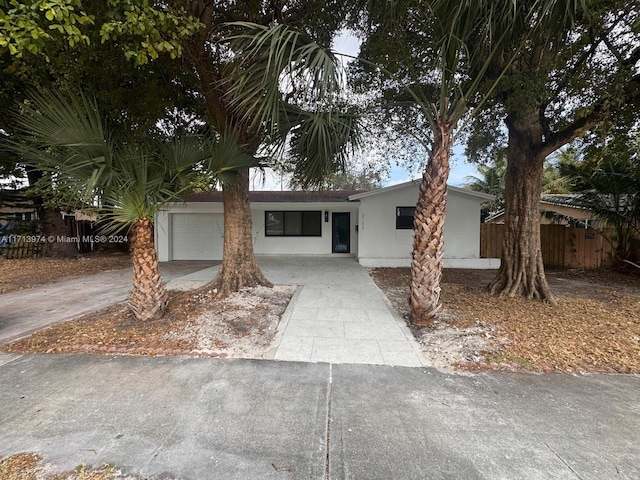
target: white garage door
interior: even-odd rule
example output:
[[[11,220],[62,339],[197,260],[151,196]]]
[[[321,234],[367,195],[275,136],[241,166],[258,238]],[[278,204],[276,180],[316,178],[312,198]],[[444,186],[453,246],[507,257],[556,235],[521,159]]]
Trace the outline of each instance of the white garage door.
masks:
[[[223,251],[223,214],[216,214],[181,213],[171,215],[172,229],[172,260],[221,260]]]

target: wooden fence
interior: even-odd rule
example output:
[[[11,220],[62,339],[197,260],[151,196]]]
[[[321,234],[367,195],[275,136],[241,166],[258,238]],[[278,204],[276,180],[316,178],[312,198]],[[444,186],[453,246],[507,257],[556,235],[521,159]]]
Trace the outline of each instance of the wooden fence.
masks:
[[[17,237],[17,242],[5,248],[5,255],[7,259],[17,259],[37,257],[41,251],[41,243],[28,240],[35,238],[34,236],[25,235]]]
[[[553,266],[574,268],[595,269],[605,266],[610,265],[613,257],[612,248],[599,230],[567,227],[563,225],[541,225],[541,250],[545,266]],[[480,257],[485,258],[500,258],[502,253],[502,246],[504,235],[504,224],[482,223],[481,227],[480,246]]]

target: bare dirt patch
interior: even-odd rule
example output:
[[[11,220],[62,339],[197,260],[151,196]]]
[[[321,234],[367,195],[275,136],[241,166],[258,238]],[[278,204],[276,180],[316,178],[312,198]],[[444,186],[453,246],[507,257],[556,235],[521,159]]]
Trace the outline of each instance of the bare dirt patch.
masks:
[[[442,288],[443,312],[432,327],[412,329],[427,357],[435,366],[442,368],[453,365],[466,370],[498,369],[509,370],[584,372],[640,373],[640,277],[607,271],[550,270],[547,274],[553,289],[559,296],[559,304],[555,306],[534,301],[492,297],[487,294],[486,286],[495,275],[495,271],[480,270],[445,270]],[[407,268],[391,269],[371,269],[372,277],[402,315],[408,319],[409,309],[408,301],[410,274]]]
[[[101,272],[131,267],[131,262],[129,254],[117,253],[96,253],[86,254],[76,259],[57,259],[43,258],[21,259],[6,259],[0,256],[0,294],[8,293],[13,291],[25,289],[52,282],[68,277],[93,274]]]

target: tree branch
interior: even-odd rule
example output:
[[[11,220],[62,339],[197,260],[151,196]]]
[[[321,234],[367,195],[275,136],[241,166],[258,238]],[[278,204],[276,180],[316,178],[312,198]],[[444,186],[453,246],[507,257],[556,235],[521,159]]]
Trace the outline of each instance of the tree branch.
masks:
[[[564,128],[552,134],[544,143],[540,150],[545,157],[580,136],[586,131],[601,124],[608,116],[620,110],[640,98],[640,74],[636,74],[630,80],[625,87],[623,98],[620,101],[613,104],[606,98],[602,98],[591,106],[590,113],[575,120]],[[635,58],[640,57],[640,47],[631,55]],[[625,63],[629,64],[633,59],[630,57]]]

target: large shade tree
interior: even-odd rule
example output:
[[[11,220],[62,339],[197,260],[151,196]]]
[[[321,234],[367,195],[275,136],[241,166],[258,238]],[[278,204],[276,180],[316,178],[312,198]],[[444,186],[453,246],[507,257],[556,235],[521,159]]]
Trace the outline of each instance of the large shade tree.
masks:
[[[349,115],[337,115],[337,108],[324,108],[322,97],[335,99],[330,92],[341,84],[335,79],[335,58],[319,45],[327,45],[344,20],[343,4],[316,0],[235,2],[171,0],[167,2],[139,2],[135,0],[108,0],[110,20],[101,24],[102,41],[115,43],[124,49],[126,57],[142,65],[164,54],[181,61],[197,75],[198,83],[197,92],[205,107],[208,123],[218,135],[234,137],[247,153],[254,155],[269,145],[291,148],[302,175],[312,183],[321,175],[330,173],[342,167],[346,153],[345,144],[354,138],[356,123]],[[248,169],[241,172],[234,184],[224,186],[225,223],[224,260],[213,286],[223,295],[244,286],[269,283],[261,273],[254,257],[248,196],[249,176]],[[48,30],[43,15],[51,26],[62,24],[62,37],[71,44],[87,41],[78,25],[96,20],[83,11],[80,0],[60,0],[60,12],[43,0],[32,2],[15,2],[4,12],[9,20],[0,30],[0,47],[5,46],[16,56],[25,51],[37,52],[42,50],[42,39]],[[24,25],[34,28],[34,42],[24,34]],[[287,77],[286,88],[281,90],[283,76]],[[67,23],[72,29],[65,35]],[[22,40],[13,43],[13,35]]]
[[[532,19],[523,12],[506,35],[501,54],[495,57],[494,65],[484,74],[488,82],[502,74],[504,78],[488,106],[490,110],[477,117],[474,140],[467,152],[473,159],[486,154],[487,146],[502,148],[507,143],[507,167],[505,181],[505,232],[501,266],[489,289],[496,295],[517,296],[555,302],[555,297],[546,280],[540,246],[539,206],[545,158],[596,126],[606,126],[628,119],[627,113],[636,109],[640,77],[637,64],[640,59],[639,9],[637,2],[616,1],[541,2],[547,5],[539,17],[544,29],[532,29]],[[514,50],[520,53],[507,67],[505,60]],[[500,124],[502,118],[506,127],[506,138],[495,135],[504,131]]]
[[[174,0],[169,3],[175,8],[182,7],[204,26],[184,44],[184,56],[197,72],[209,120],[215,131],[235,137],[248,153],[254,155],[265,149],[273,154],[269,147],[290,148],[299,172],[312,182],[340,168],[346,153],[345,147],[353,137],[349,130],[357,124],[344,116],[339,115],[336,106],[327,107],[326,100],[334,99],[340,84],[336,76],[336,62],[334,57],[322,44],[327,45],[342,21],[338,5],[310,0],[301,2],[275,1],[240,2],[222,5],[214,1],[187,2]],[[269,283],[260,270],[254,256],[249,198],[249,170],[243,170],[234,184],[225,186],[223,190],[225,232],[222,264],[211,286],[224,295],[243,287]]]
[[[31,96],[30,101],[20,107],[16,120],[19,135],[12,142],[12,150],[29,163],[50,173],[51,188],[59,188],[60,183],[76,194],[77,206],[96,209],[105,234],[117,232],[130,235],[133,270],[133,286],[127,302],[136,319],[143,321],[161,317],[167,305],[168,295],[160,274],[153,232],[154,215],[168,202],[177,200],[181,192],[188,188],[193,167],[201,163],[221,181],[231,182],[235,180],[233,172],[253,162],[253,158],[242,151],[232,139],[223,139],[215,143],[199,137],[188,136],[171,140],[143,139],[115,135],[105,124],[95,102],[87,99],[84,95],[74,98],[66,98],[58,94],[46,91],[41,94]]]

